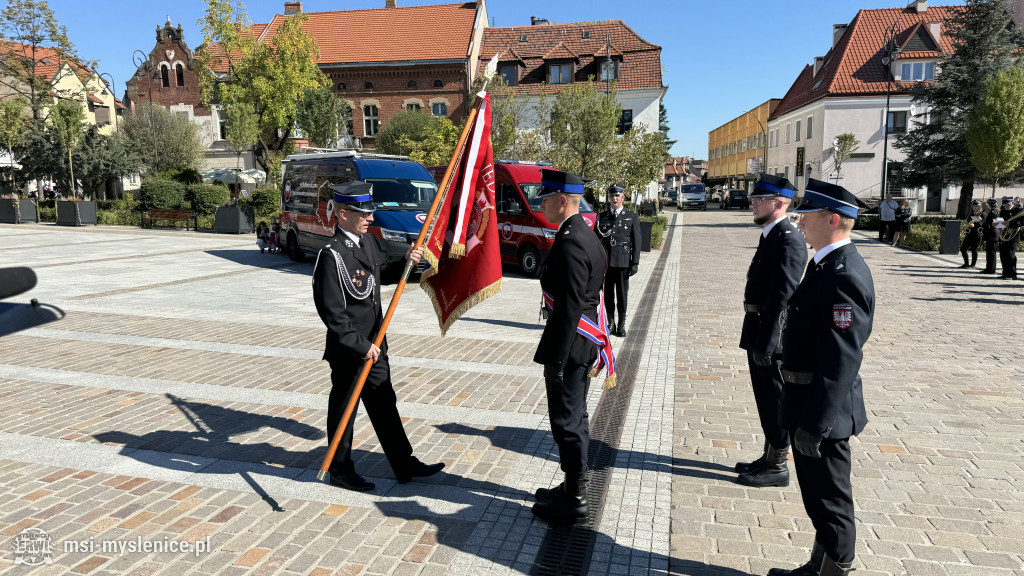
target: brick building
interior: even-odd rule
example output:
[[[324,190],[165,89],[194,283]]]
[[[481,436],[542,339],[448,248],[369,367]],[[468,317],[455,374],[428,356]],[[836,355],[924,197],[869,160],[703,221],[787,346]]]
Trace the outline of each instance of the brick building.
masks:
[[[402,110],[418,110],[438,116],[447,116],[458,125],[468,116],[467,101],[469,88],[476,73],[482,34],[487,22],[485,0],[460,3],[398,8],[396,0],[386,0],[384,8],[372,9],[305,13],[308,18],[302,28],[315,39],[320,49],[319,67],[331,80],[333,90],[350,105],[353,113],[349,133],[359,146],[371,148],[380,125]],[[254,24],[251,29],[261,42],[269,42],[285,19],[302,12],[302,2],[284,2],[284,14],[277,14],[267,24]]]

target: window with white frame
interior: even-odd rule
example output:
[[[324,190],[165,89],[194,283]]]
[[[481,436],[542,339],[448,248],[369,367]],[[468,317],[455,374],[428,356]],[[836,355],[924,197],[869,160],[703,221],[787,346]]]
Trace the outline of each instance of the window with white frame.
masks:
[[[363,105],[364,127],[364,135],[368,137],[376,136],[379,124],[378,111],[378,107],[375,105]]]
[[[548,64],[549,71],[548,80],[549,84],[567,84],[572,82],[572,64],[568,63],[564,64]]]
[[[447,104],[443,102],[437,102],[432,104],[432,115],[438,117],[447,115]]]
[[[801,140],[801,121],[797,120],[795,124],[795,141],[798,142]]]
[[[785,143],[788,144],[791,142],[791,125],[792,124],[788,123],[786,124]]]
[[[901,66],[901,81],[929,81],[934,80],[934,70],[935,64],[932,62],[916,62],[912,63],[903,63]]]
[[[806,139],[810,139],[813,137],[812,124],[813,117],[809,115],[806,119]]]
[[[907,111],[890,111],[887,116],[887,129],[888,133],[903,133],[907,132]]]

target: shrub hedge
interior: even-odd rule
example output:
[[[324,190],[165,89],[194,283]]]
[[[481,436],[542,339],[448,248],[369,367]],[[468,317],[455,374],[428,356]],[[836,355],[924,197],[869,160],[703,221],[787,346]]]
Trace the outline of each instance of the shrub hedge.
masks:
[[[187,186],[185,194],[185,199],[191,209],[198,215],[209,215],[214,213],[217,208],[227,203],[230,195],[229,191],[226,187],[204,184],[192,184]]]
[[[155,208],[168,209],[179,209],[186,205],[185,197],[186,187],[184,183],[165,178],[152,177],[144,180],[140,186],[139,199],[143,210],[150,210]]]

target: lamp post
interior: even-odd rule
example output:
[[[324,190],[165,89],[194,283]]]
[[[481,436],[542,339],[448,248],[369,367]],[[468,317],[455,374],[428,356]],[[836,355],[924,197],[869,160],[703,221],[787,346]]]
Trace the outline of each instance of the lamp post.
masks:
[[[114,130],[116,133],[117,129],[117,122],[116,118],[117,114],[117,101],[116,94],[114,91],[116,87],[116,84],[111,74],[106,72],[98,74],[100,78],[105,80],[106,78],[110,78],[110,83],[108,87],[114,99],[114,104],[112,107]]]
[[[153,119],[152,79],[160,79],[160,76],[146,54],[139,50],[133,51],[133,62],[137,67],[136,77],[139,78],[147,74],[144,71],[151,66],[153,69],[153,74],[147,78],[149,101],[149,114],[150,131],[153,139],[154,171],[159,162],[155,129]]]
[[[887,78],[886,101],[883,117],[883,154],[880,199],[885,198],[887,183],[887,147],[889,128],[889,112],[892,75],[891,64],[901,54],[901,48],[896,45],[896,39],[902,31],[900,20],[897,18],[887,30],[882,51],[882,62],[885,68]]]

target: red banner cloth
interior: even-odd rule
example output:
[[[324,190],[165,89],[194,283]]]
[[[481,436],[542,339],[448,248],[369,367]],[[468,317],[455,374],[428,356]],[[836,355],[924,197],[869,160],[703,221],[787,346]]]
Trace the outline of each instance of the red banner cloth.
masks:
[[[424,245],[424,257],[429,266],[421,275],[420,286],[431,297],[443,336],[454,321],[474,306],[501,291],[502,277],[495,203],[495,190],[493,156],[490,139],[491,129],[491,109],[489,96],[482,92],[478,95],[479,109],[456,172],[447,190],[438,190],[445,195],[436,220]]]

